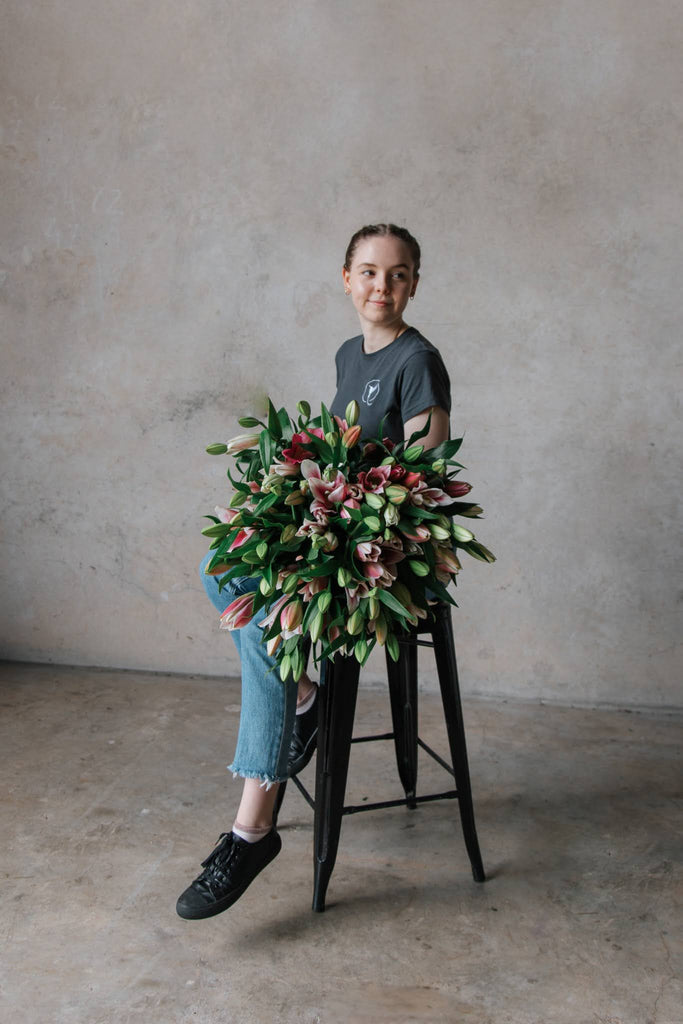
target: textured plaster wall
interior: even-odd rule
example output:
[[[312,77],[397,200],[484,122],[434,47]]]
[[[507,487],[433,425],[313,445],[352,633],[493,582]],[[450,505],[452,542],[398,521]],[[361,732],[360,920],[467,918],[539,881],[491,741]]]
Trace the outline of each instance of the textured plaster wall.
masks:
[[[672,0],[571,0],[382,0],[135,2],[6,0],[2,17],[2,445],[1,654],[8,658],[218,674],[236,670],[232,647],[202,595],[195,567],[204,551],[201,515],[224,497],[224,462],[203,455],[204,445],[237,432],[236,417],[258,409],[267,391],[282,403],[333,397],[333,352],[358,326],[340,287],[339,270],[348,235],[361,223],[384,218],[407,224],[424,243],[423,279],[410,317],[441,349],[453,378],[455,431],[466,431],[463,460],[488,517],[477,533],[500,557],[493,568],[469,561],[461,577],[456,620],[465,690],[568,701],[663,705],[680,704],[680,452],[682,97],[683,8]]]

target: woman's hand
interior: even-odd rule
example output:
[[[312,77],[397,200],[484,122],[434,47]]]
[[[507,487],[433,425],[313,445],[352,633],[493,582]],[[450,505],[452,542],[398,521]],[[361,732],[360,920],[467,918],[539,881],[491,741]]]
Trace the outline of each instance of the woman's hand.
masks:
[[[449,415],[443,408],[435,406],[420,413],[404,423],[404,439],[409,439],[412,434],[424,428],[431,413],[431,422],[428,434],[418,441],[427,450],[435,447],[449,438]]]

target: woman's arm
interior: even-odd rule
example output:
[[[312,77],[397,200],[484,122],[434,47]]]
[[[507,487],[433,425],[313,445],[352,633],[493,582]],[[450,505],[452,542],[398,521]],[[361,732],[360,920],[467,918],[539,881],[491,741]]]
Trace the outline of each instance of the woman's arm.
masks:
[[[425,427],[431,412],[431,422],[428,434],[417,442],[426,449],[431,449],[449,438],[449,415],[442,407],[434,406],[409,419],[404,424],[404,436],[406,440],[415,432]]]

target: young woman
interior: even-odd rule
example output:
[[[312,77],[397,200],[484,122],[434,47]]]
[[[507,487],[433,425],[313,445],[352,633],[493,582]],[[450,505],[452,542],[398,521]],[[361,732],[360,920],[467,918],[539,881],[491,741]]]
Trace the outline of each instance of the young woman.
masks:
[[[384,416],[384,434],[397,442],[424,427],[431,413],[430,431],[420,443],[431,448],[449,437],[450,387],[447,371],[436,348],[404,320],[404,313],[418,286],[421,247],[407,230],[388,223],[362,227],[350,240],[342,273],[345,293],[350,297],[359,318],[362,334],[343,343],[336,356],[337,390],[330,412],[343,417],[348,402],[354,399],[360,403],[359,421],[366,436],[375,435]],[[246,627],[232,633],[242,663],[242,701],[237,747],[231,770],[244,780],[241,800],[231,831],[224,835],[202,866],[204,870],[179,897],[176,910],[182,918],[195,919],[216,915],[235,903],[255,877],[280,852],[281,840],[272,823],[278,784],[304,768],[315,749],[317,713],[315,683],[304,673],[298,684],[282,683],[263,642],[257,616]],[[219,593],[217,579],[204,573],[209,554],[199,568],[210,601],[221,612],[239,595],[256,589],[258,581],[248,577],[235,579]]]

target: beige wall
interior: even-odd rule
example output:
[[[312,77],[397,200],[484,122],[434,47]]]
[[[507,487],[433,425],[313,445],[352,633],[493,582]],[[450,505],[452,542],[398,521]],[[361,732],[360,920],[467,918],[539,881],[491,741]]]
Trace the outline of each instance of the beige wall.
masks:
[[[441,349],[453,379],[456,431],[467,431],[462,460],[488,515],[478,534],[500,557],[494,568],[470,561],[462,575],[456,619],[465,690],[571,701],[663,705],[680,704],[680,387],[683,8],[677,2],[512,0],[237,2],[230,0],[41,3],[7,0],[3,14],[2,193],[2,655],[8,658],[218,674],[236,669],[231,645],[201,591],[195,567],[205,549],[201,516],[223,497],[226,462],[203,455],[204,445],[236,433],[236,417],[258,409],[267,390],[281,403],[332,398],[334,350],[358,326],[340,288],[339,266],[350,231],[368,220],[394,219],[409,226],[423,242],[425,268],[412,319]]]

